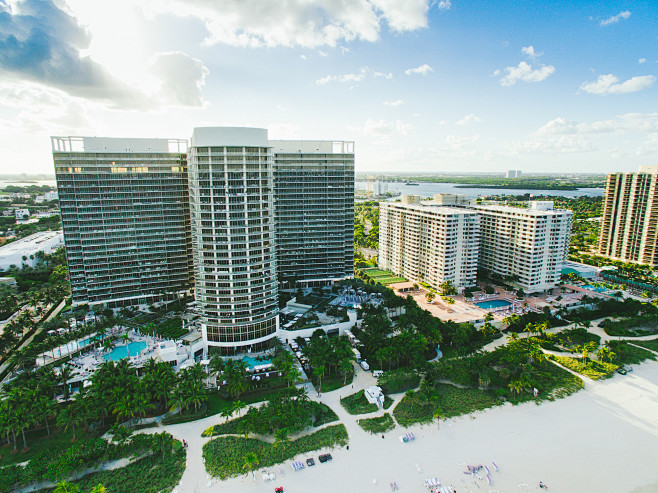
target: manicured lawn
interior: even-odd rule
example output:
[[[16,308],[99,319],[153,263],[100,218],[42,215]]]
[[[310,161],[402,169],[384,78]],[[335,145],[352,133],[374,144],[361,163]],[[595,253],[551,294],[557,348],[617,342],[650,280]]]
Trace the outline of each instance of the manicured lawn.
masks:
[[[364,419],[358,420],[359,426],[366,431],[373,434],[378,434],[387,432],[395,428],[395,423],[389,413],[385,413],[382,417]]]
[[[255,439],[248,439],[230,436],[217,438],[210,441],[203,447],[203,455],[208,473],[221,479],[237,476],[245,473],[245,456],[249,453],[254,453],[258,460],[257,469],[266,468],[283,462],[294,457],[327,447],[345,446],[348,442],[348,436],[344,425],[335,425],[320,430],[310,435],[304,436],[294,441],[285,442],[275,445]]]
[[[363,391],[358,392],[339,399],[341,404],[349,414],[356,415],[369,413],[378,411],[377,405],[369,403],[366,398]]]

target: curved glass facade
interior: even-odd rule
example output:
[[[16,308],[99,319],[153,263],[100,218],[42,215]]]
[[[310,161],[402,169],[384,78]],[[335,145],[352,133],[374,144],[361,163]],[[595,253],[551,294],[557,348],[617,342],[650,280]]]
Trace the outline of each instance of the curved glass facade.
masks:
[[[275,269],[273,200],[272,191],[272,154],[265,141],[261,143],[260,134],[251,131],[261,129],[201,129],[218,131],[216,136],[206,134],[199,138],[193,137],[188,156],[188,165],[195,278],[196,299],[201,312],[203,330],[209,345],[239,348],[261,343],[275,336],[278,322],[277,286]],[[238,145],[226,145],[232,136]],[[215,138],[218,145],[207,145]],[[247,145],[252,138],[255,145]]]

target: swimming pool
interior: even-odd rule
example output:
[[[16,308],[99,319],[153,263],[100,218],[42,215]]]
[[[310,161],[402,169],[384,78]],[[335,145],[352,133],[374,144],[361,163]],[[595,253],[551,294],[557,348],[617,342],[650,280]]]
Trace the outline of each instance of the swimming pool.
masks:
[[[242,360],[246,364],[248,369],[252,369],[256,366],[261,365],[271,364],[271,359],[267,358],[263,359],[262,361],[255,358],[253,358],[249,356],[246,356],[242,358]]]
[[[507,307],[513,304],[508,301],[504,300],[489,300],[491,301],[486,301],[475,303],[474,304],[479,307],[483,309],[500,308]]]
[[[113,361],[118,361],[125,358],[129,356],[137,356],[139,352],[146,348],[147,343],[142,341],[136,341],[128,344],[115,347],[109,354],[103,355],[103,359],[106,361],[110,360]]]
[[[597,292],[598,293],[607,293],[609,290],[607,288],[599,286],[584,285],[583,288],[586,289]]]

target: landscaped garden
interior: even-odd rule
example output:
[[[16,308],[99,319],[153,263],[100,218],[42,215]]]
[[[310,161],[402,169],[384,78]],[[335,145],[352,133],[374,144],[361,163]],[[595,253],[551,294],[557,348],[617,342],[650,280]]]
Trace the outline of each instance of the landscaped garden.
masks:
[[[178,483],[185,467],[185,452],[180,442],[173,440],[170,434],[163,433],[152,435],[134,435],[129,438],[122,438],[118,443],[110,442],[100,438],[85,438],[73,444],[69,441],[48,442],[48,446],[33,454],[26,466],[16,464],[3,468],[0,477],[0,492],[11,491],[18,487],[45,481],[53,484],[63,480],[67,480],[84,469],[97,467],[107,462],[123,458],[131,458],[135,461],[125,467],[94,473],[73,481],[86,491],[101,482],[111,492],[123,492],[142,491],[146,492],[169,491]]]
[[[395,423],[392,417],[387,412],[381,417],[362,419],[358,420],[357,422],[360,427],[366,431],[373,434],[378,434],[385,433],[395,428]]]
[[[285,438],[269,443],[256,439],[231,436],[223,436],[210,441],[202,448],[207,471],[214,477],[225,479],[252,471],[258,468],[265,468],[283,462],[296,456],[324,448],[331,448],[348,445],[348,436],[344,425],[332,425],[292,441]]]

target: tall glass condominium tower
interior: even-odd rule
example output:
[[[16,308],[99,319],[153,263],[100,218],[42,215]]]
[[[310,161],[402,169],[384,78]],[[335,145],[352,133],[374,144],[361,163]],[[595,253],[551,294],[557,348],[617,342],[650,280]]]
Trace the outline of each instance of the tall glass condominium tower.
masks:
[[[353,276],[354,242],[354,142],[334,141],[270,141],[274,155],[274,188],[277,270],[280,283],[285,286],[297,283],[305,286],[326,284]]]
[[[200,309],[203,335],[210,347],[218,347],[221,354],[230,354],[249,348],[256,351],[268,346],[271,339],[276,336],[278,323],[277,286],[276,278],[273,197],[273,158],[265,129],[220,127],[194,128],[188,155],[190,208],[192,228],[196,299]]]
[[[192,269],[186,153],[187,140],[162,139],[67,137],[52,137],[51,139],[73,300],[74,304],[91,304],[106,303],[112,307],[126,304],[149,303],[187,292],[191,289]]]

